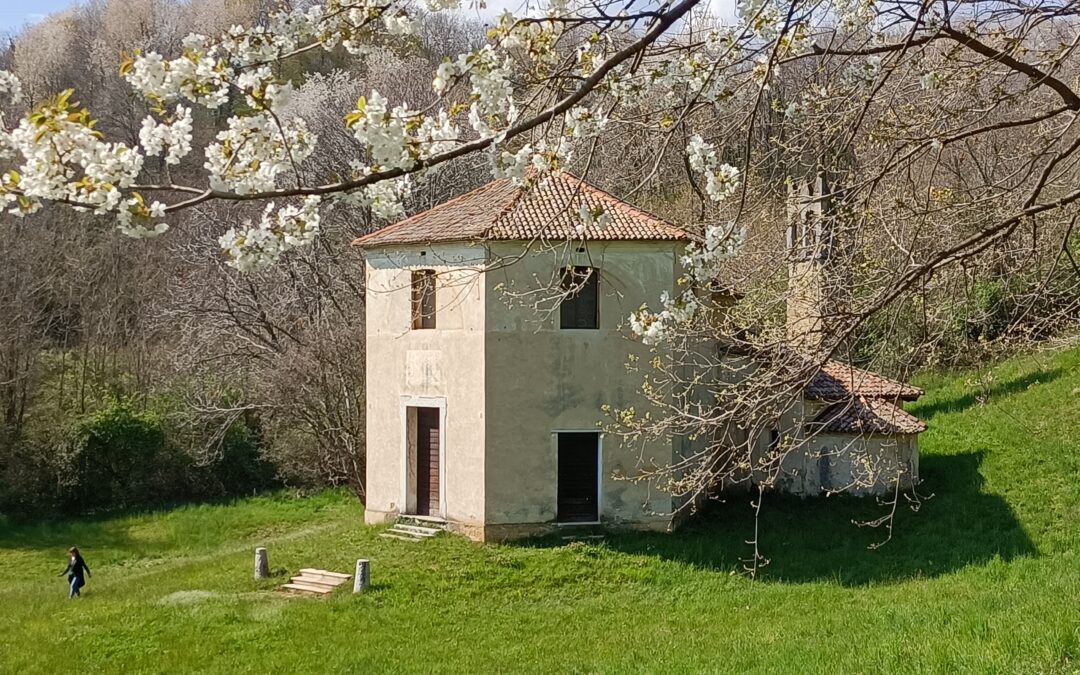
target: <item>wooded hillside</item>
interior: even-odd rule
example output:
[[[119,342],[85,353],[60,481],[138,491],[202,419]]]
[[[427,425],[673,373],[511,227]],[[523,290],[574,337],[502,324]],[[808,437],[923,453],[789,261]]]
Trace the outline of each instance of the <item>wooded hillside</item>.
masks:
[[[764,350],[782,343],[791,246],[787,198],[797,176],[816,172],[836,177],[835,316],[833,355],[903,379],[923,368],[971,364],[1048,340],[1069,339],[1080,317],[1080,235],[1075,231],[1076,137],[1077,9],[1069,3],[1045,3],[1037,12],[976,2],[913,4],[896,0],[876,6],[746,2],[730,32],[691,1],[623,16],[593,6],[594,15],[534,17],[513,22],[441,6],[380,6],[357,30],[365,40],[362,50],[334,35],[271,63],[272,78],[295,88],[275,101],[272,114],[302,120],[319,141],[309,156],[289,168],[297,189],[371,177],[378,148],[355,133],[375,92],[424,111],[446,103],[445,125],[465,120],[453,158],[418,173],[402,206],[415,213],[480,184],[496,173],[559,165],[656,214],[740,251],[696,284],[737,288],[745,299],[727,317],[722,336]],[[14,173],[5,174],[2,193],[16,204],[0,217],[0,511],[73,511],[248,492],[282,481],[290,485],[346,484],[362,497],[364,477],[364,287],[359,255],[348,243],[385,222],[368,201],[326,211],[312,245],[288,248],[273,265],[239,273],[237,235],[274,209],[226,191],[169,212],[169,233],[151,241],[118,236],[113,218],[31,200]],[[75,99],[93,113],[95,133],[136,148],[155,119],[175,114],[118,75],[144,67],[147,53],[182,59],[189,35],[226,36],[231,26],[262,26],[281,4],[267,0],[93,0],[14,34],[0,53],[0,67],[19,76],[23,100],[3,106],[8,119]],[[506,52],[507,96],[533,126],[511,127],[511,104],[484,120],[471,120],[469,107],[491,102],[458,86],[493,42]],[[224,106],[192,109],[192,147],[204,150],[266,95],[266,83],[228,93]],[[178,160],[148,152],[141,168],[152,186],[204,184],[206,155],[198,150]],[[315,3],[298,0],[287,7],[308,11]],[[149,218],[140,194],[133,209]],[[218,238],[233,234],[224,256]],[[483,131],[497,117],[505,129]]]

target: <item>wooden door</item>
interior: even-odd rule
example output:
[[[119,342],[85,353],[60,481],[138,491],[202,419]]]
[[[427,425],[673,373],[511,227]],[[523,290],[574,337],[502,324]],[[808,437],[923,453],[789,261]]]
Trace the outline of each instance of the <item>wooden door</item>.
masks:
[[[597,522],[599,505],[599,434],[590,432],[567,432],[558,434],[558,452],[557,521],[562,522]]]
[[[440,516],[440,447],[439,408],[417,408],[417,515]]]

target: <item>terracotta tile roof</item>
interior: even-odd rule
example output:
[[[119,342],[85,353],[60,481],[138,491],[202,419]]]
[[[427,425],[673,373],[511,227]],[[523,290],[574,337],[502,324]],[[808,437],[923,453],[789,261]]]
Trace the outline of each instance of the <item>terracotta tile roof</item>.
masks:
[[[452,241],[557,239],[574,240],[687,240],[696,238],[684,230],[661,220],[614,197],[565,172],[560,172],[540,180],[531,188],[515,186],[510,179],[495,180],[477,189],[355,240],[354,245],[364,248]],[[576,228],[580,224],[579,210],[583,201],[592,211],[601,208],[612,219],[603,226],[593,222],[580,234]]]
[[[816,430],[835,433],[877,434],[882,435],[919,433],[926,430],[927,426],[924,422],[884,399],[865,397],[856,397],[845,401],[837,402],[828,406],[807,425]]]
[[[828,360],[811,380],[805,389],[806,397],[826,401],[843,401],[858,396],[889,400],[915,400],[924,393],[921,389],[835,360]]]

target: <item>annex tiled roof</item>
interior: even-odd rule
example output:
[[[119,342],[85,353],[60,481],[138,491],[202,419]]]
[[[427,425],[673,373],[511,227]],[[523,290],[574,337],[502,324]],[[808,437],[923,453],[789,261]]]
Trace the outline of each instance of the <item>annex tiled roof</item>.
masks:
[[[354,245],[364,248],[452,241],[559,239],[574,240],[687,240],[695,238],[686,231],[663,221],[612,196],[565,172],[559,172],[540,179],[531,187],[517,186],[509,179],[498,179],[472,191],[355,240]],[[591,210],[607,213],[611,220],[603,225],[593,222],[579,232],[580,221],[579,210],[583,203]]]
[[[887,400],[915,400],[924,393],[921,389],[835,360],[828,360],[811,380],[804,391],[809,398],[826,401],[844,401],[856,396]]]
[[[892,403],[883,399],[859,396],[829,405],[807,425],[825,432],[840,433],[879,434],[883,435],[920,433],[928,428],[925,423]]]

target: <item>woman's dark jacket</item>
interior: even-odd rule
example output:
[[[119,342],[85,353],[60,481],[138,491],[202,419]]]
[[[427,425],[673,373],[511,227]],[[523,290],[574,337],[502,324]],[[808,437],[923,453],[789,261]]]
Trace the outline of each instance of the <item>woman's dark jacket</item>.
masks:
[[[67,575],[69,581],[73,579],[78,579],[81,585],[85,584],[84,573],[90,576],[90,571],[81,556],[77,556],[73,559],[69,558],[69,562],[67,568],[59,576]]]

